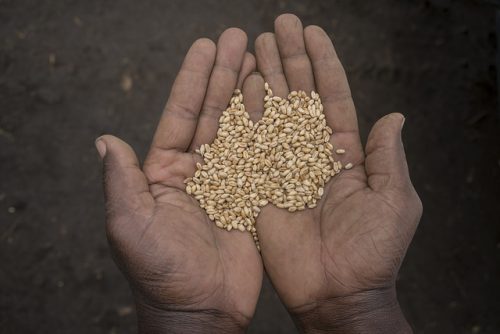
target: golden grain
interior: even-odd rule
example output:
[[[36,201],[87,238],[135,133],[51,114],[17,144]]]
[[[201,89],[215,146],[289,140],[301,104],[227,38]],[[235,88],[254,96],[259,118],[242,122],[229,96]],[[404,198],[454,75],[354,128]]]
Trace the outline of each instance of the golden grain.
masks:
[[[202,156],[204,164],[196,163],[196,170],[194,176],[185,180],[187,193],[195,197],[217,227],[230,231],[234,229],[239,231],[251,233],[257,247],[260,251],[260,245],[255,223],[262,207],[269,203],[292,212],[316,207],[317,203],[324,193],[324,187],[331,177],[339,173],[342,168],[340,161],[334,161],[332,154],[333,146],[330,142],[331,128],[327,126],[319,93],[312,91],[310,97],[303,91],[293,91],[285,98],[274,96],[269,84],[265,82],[264,114],[262,119],[255,123],[251,121],[243,103],[243,96],[239,90],[235,90],[228,106],[219,119],[219,127],[216,138],[212,144],[203,144],[195,151]],[[341,154],[346,151],[338,148],[335,153]],[[349,163],[343,168],[348,169],[353,165]]]

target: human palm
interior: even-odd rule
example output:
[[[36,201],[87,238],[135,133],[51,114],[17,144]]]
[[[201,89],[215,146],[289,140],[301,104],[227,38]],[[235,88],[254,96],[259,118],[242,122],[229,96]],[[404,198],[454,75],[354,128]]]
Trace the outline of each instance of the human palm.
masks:
[[[356,113],[345,74],[328,35],[320,28],[312,25],[303,30],[300,20],[293,15],[284,14],[275,21],[275,33],[265,33],[258,37],[255,44],[258,68],[264,80],[270,83],[275,95],[285,96],[292,90],[317,91],[321,95],[328,124],[333,130],[331,142],[335,148],[346,149],[346,154],[333,154],[345,165],[350,162],[354,167],[335,176],[325,187],[324,195],[316,208],[292,213],[269,205],[262,210],[257,222],[264,266],[285,305],[295,315],[315,310],[324,302],[367,292],[392,288],[400,265],[421,215],[421,203],[410,181],[400,135],[404,117],[399,114],[391,114],[379,120],[370,134],[364,151],[360,141]]]
[[[318,302],[327,299],[350,295],[369,290],[385,289],[392,285],[413,232],[404,230],[406,224],[415,224],[419,217],[418,209],[405,208],[405,201],[415,200],[412,193],[394,195],[399,197],[391,198],[371,189],[366,183],[364,167],[360,165],[357,169],[337,176],[326,186],[323,198],[315,209],[292,214],[273,207],[266,208],[259,217],[261,246],[266,270],[269,274],[283,301],[292,312],[303,312],[315,308]]]
[[[216,48],[210,40],[202,39],[194,43],[187,55],[174,85],[142,170],[132,149],[116,137],[104,136],[95,142],[104,161],[108,236],[115,258],[131,285],[138,309],[139,325],[147,332],[209,332],[238,331],[247,326],[254,312],[262,280],[262,261],[249,233],[227,232],[216,227],[194,199],[185,193],[184,179],[194,174],[197,162],[203,162],[193,150],[215,138],[221,111],[225,109],[234,88],[242,88],[246,109],[254,122],[263,117],[264,81],[269,82],[276,96],[285,96],[292,90],[318,91],[322,99],[327,123],[333,130],[331,141],[334,147],[346,149],[345,154],[335,154],[336,160],[354,164],[352,169],[344,170],[325,186],[323,196],[316,208],[292,213],[269,204],[260,213],[257,224],[264,266],[281,298],[303,329],[316,327],[305,324],[304,314],[316,313],[322,317],[307,315],[308,319],[326,319],[327,328],[333,328],[330,311],[324,316],[324,304],[333,303],[344,297],[363,295],[367,292],[393,289],[397,272],[421,215],[421,203],[410,181],[400,134],[404,118],[399,114],[390,114],[377,122],[370,133],[365,149],[361,146],[355,109],[343,68],[326,33],[319,27],[311,26],[303,29],[300,20],[292,15],[282,15],[275,22],[275,34],[265,33],[256,40],[257,65],[262,75],[254,73],[255,60],[246,50],[246,36],[239,29],[230,29],[222,34]],[[354,317],[359,318],[359,308],[354,306]],[[168,324],[162,327],[159,318]]]
[[[226,106],[235,88],[240,87],[244,78],[255,69],[255,61],[252,55],[246,52],[246,36],[240,29],[229,29],[222,34],[216,47],[210,40],[202,39],[195,42],[187,54],[173,87],[148,155],[141,170],[132,148],[114,136],[104,136],[96,141],[105,163],[105,187],[108,213],[107,222],[107,233],[115,258],[131,285],[140,312],[153,313],[171,312],[186,315],[199,314],[229,321],[237,328],[244,328],[249,322],[255,310],[262,279],[262,263],[251,236],[246,233],[228,233],[215,227],[196,201],[185,193],[183,181],[194,173],[195,165],[202,158],[193,152],[199,145],[214,140],[218,123],[218,115]]]

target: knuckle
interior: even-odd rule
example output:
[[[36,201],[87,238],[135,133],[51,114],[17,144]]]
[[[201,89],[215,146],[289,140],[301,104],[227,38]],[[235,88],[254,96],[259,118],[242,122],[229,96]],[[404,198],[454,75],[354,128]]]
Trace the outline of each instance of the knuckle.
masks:
[[[168,168],[163,169],[160,165],[156,164],[147,164],[149,165],[144,165],[144,166],[143,170],[146,177],[150,184],[153,184],[158,183],[164,180],[171,178],[171,176],[168,170]]]

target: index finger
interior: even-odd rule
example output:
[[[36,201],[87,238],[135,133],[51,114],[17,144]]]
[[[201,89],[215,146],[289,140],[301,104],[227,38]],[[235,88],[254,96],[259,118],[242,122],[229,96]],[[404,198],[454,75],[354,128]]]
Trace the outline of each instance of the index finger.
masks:
[[[203,38],[195,41],[189,50],[174,83],[168,100],[159,123],[152,143],[151,148],[167,150],[174,149],[181,151],[185,151],[188,147],[193,137],[196,128],[201,107],[204,99],[213,65],[215,60],[216,48],[214,43],[209,39]]]
[[[202,144],[210,143],[215,139],[219,123],[219,119],[223,111],[228,107],[228,103],[236,87],[241,68],[243,64],[246,52],[247,42],[247,36],[245,32],[238,28],[229,28],[221,34],[217,43],[217,48],[214,66],[208,83],[208,87],[206,93],[199,117],[197,128],[189,146],[193,151]]]
[[[336,53],[332,42],[324,30],[317,26],[309,26],[304,30],[305,43],[313,68],[316,86],[321,97],[325,110],[326,117],[333,130],[339,132],[358,132],[358,126],[355,108],[351,97],[351,93],[344,69]]]
[[[307,52],[312,64],[315,79],[315,83],[322,100],[326,119],[333,132],[332,138],[335,147],[348,149],[347,157],[353,162],[362,162],[364,155],[360,139],[356,111],[345,71],[335,51],[333,44],[331,40],[324,30],[317,26],[309,26],[304,30],[304,35]]]

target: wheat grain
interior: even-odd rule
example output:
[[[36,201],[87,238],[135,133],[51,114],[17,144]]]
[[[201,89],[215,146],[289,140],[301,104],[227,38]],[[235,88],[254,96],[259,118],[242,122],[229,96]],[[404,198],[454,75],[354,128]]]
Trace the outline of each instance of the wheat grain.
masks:
[[[330,142],[330,136],[333,132],[326,122],[319,94],[313,91],[309,97],[304,91],[293,91],[285,98],[274,96],[269,84],[265,83],[264,113],[262,119],[255,123],[251,121],[243,103],[243,96],[239,90],[235,90],[227,109],[221,115],[216,138],[212,144],[205,144],[195,151],[203,157],[204,164],[197,163],[193,177],[186,179],[186,192],[195,197],[217,227],[230,231],[234,229],[250,233],[260,251],[260,244],[255,224],[262,207],[270,203],[278,207],[293,212],[315,207],[325,192],[325,184],[342,169],[341,161],[334,161],[332,154],[333,146]],[[335,153],[341,154],[346,151],[338,148]],[[348,169],[353,165],[349,163],[343,168]]]

